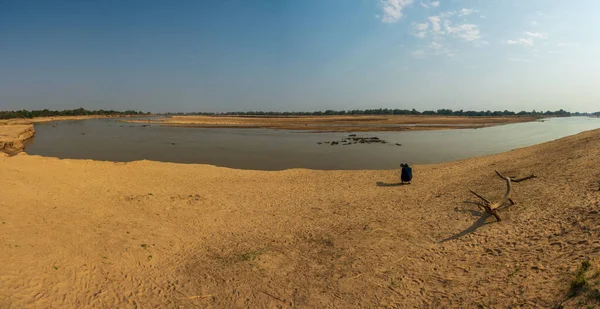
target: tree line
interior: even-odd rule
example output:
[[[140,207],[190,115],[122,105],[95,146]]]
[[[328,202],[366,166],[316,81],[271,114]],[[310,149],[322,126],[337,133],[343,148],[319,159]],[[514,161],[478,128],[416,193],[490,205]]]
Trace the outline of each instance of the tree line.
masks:
[[[257,116],[269,116],[273,117],[284,116],[322,116],[345,115],[428,115],[451,116],[469,116],[473,117],[506,116],[562,117],[575,116],[600,116],[600,112],[590,113],[569,112],[562,109],[555,111],[525,111],[515,112],[506,110],[502,111],[471,111],[444,109],[419,111],[415,109],[381,109],[349,110],[333,110],[306,112],[242,111],[235,112],[213,113],[202,112],[180,113],[166,113],[163,115],[196,115],[219,116],[244,116],[248,117]],[[0,119],[25,118],[63,116],[98,115],[109,116],[136,116],[151,115],[147,112],[131,110],[122,111],[108,110],[89,110],[82,108],[78,109],[66,110],[61,111],[44,109],[45,110],[32,110],[0,111]]]
[[[43,117],[62,116],[76,116],[93,115],[116,116],[123,116],[146,115],[151,114],[140,111],[128,110],[124,111],[106,110],[101,109],[99,110],[87,110],[83,108],[78,108],[80,109],[64,110],[61,111],[44,109],[45,110],[30,110],[4,111],[0,111],[0,119],[25,118]]]
[[[517,112],[505,110],[503,111],[471,111],[444,109],[419,111],[415,109],[381,109],[351,110],[333,110],[306,112],[299,112],[249,111],[235,112],[213,113],[198,112],[190,113],[168,113],[165,115],[197,115],[220,116],[312,116],[345,115],[429,115],[452,116],[470,116],[474,117],[495,116],[556,116],[560,117],[575,116],[589,116],[591,115],[600,116],[600,112],[592,113],[571,113],[562,109],[555,111],[523,111]]]

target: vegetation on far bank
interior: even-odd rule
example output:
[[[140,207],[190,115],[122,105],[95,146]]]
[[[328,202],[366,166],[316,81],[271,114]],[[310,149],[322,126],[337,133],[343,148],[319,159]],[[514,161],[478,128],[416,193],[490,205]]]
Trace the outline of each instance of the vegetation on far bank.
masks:
[[[25,118],[45,117],[64,116],[79,116],[94,115],[117,116],[124,116],[147,115],[151,114],[140,111],[128,110],[124,111],[106,110],[101,109],[99,110],[88,110],[81,108],[78,109],[57,111],[58,110],[50,110],[46,109],[42,110],[31,110],[5,111],[0,111],[0,119]]]
[[[166,113],[166,115],[194,115],[217,116],[325,116],[348,115],[427,115],[450,116],[473,116],[477,117],[504,116],[523,116],[546,117],[557,116],[561,117],[570,116],[600,116],[600,112],[592,113],[572,113],[562,109],[555,111],[523,111],[517,112],[505,110],[503,111],[471,111],[444,109],[419,111],[415,109],[410,110],[406,109],[383,109],[352,110],[343,110],[339,111],[333,110],[306,112],[280,112],[268,111],[270,112],[258,111],[228,112],[222,113],[205,113],[201,112],[185,113]]]
[[[457,116],[480,117],[521,116],[534,117],[557,117],[580,116],[600,116],[600,112],[591,113],[569,112],[562,109],[555,111],[523,111],[517,112],[505,110],[503,111],[471,111],[444,109],[419,111],[415,109],[410,110],[406,109],[381,109],[349,110],[333,110],[304,112],[246,111],[216,113],[202,112],[174,113],[163,113],[169,116],[178,115],[228,116],[269,116],[273,117],[284,116],[333,116],[356,115],[414,115],[437,116]],[[131,110],[122,111],[108,110],[89,110],[82,108],[68,110],[32,110],[0,111],[0,119],[25,118],[62,116],[80,116],[93,115],[116,116],[134,116],[138,115],[142,116],[151,115],[151,113],[147,112]]]

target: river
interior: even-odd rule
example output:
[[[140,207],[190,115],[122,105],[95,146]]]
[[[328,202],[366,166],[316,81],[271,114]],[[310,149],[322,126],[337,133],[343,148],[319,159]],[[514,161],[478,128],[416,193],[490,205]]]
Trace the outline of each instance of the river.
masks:
[[[40,123],[35,125],[36,136],[27,143],[25,151],[29,154],[65,158],[117,161],[151,160],[169,162],[207,164],[234,168],[264,170],[279,170],[293,168],[324,169],[397,169],[400,163],[420,164],[437,163],[504,152],[517,148],[538,144],[600,127],[600,118],[571,117],[567,118],[553,118],[535,122],[512,124],[476,129],[465,129],[430,131],[356,133],[358,137],[377,137],[388,142],[387,144],[373,144],[331,145],[323,142],[342,140],[352,133],[314,133],[303,131],[271,130],[267,129],[214,129],[174,127],[128,123],[113,119],[97,119]]]

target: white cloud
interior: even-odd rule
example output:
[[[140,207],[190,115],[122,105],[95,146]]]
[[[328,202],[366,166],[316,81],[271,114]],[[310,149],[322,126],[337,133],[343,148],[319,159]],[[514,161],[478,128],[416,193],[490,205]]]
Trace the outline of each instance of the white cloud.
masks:
[[[415,31],[415,35],[420,38],[425,38],[427,34],[427,29],[429,28],[429,24],[427,23],[413,23],[413,28]]]
[[[394,23],[398,21],[403,15],[403,9],[408,5],[412,4],[413,0],[380,0],[380,4],[384,15],[380,17],[381,21],[385,23]]]
[[[534,43],[532,38],[520,38],[517,40],[507,40],[505,44],[514,45],[533,46]]]
[[[442,49],[443,45],[436,42],[432,42],[429,46],[429,48],[436,50]]]
[[[540,24],[536,21],[533,21],[529,24],[531,24],[531,26],[535,27],[539,25]]]
[[[471,14],[479,12],[477,10],[464,8],[460,11],[459,16],[467,16]]]
[[[546,34],[540,33],[525,32],[526,35],[531,37],[536,38],[544,39],[548,36]]]
[[[481,41],[480,43],[484,45],[488,45],[491,44],[487,41]]]
[[[429,25],[428,23],[417,23],[413,25],[416,30],[423,31],[428,29]]]
[[[487,16],[485,15],[480,15],[480,18],[483,19],[487,18]]]
[[[431,6],[434,7],[439,7],[440,3],[439,1],[435,1],[431,3]]]
[[[481,37],[478,25],[472,24],[460,24],[453,27],[447,19],[445,23],[445,28],[448,34],[452,34],[454,36],[462,39],[468,41],[474,41],[480,39]]]
[[[431,16],[428,18],[431,23],[432,27],[432,31],[437,32],[437,33],[441,32],[441,24],[440,26],[441,21],[441,17],[439,16]]]

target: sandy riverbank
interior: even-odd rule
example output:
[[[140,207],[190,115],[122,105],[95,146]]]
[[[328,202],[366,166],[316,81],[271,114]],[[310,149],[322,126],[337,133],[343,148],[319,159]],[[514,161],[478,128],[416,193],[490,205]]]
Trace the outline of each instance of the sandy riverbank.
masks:
[[[146,120],[128,120],[129,122],[148,123],[154,123],[171,126],[180,126],[206,128],[263,128],[293,130],[355,132],[376,131],[436,130],[464,128],[475,128],[512,123],[535,121],[537,117],[469,117],[435,116],[385,115],[383,116],[327,116],[311,117],[307,116],[295,117],[246,117],[224,116],[175,116],[168,118],[155,119],[150,121]]]
[[[358,308],[362,307],[393,308],[550,308],[563,302],[570,309],[581,299],[584,304],[595,304],[585,296],[567,298],[570,279],[583,260],[592,258],[592,269],[587,273],[592,286],[598,279],[591,278],[600,264],[600,129],[552,142],[491,156],[435,165],[414,166],[415,180],[408,186],[385,186],[398,182],[398,171],[318,171],[297,169],[277,172],[235,170],[203,165],[189,165],[143,161],[124,163],[53,159],[23,154],[0,158],[0,308]],[[483,221],[469,190],[470,188],[494,200],[503,194],[505,186],[494,174],[494,168],[514,177],[535,173],[538,178],[514,184],[513,198],[518,204],[502,212],[503,222]]]
[[[24,122],[16,122],[10,124],[0,123],[0,156],[3,156],[17,153],[23,150],[24,144],[25,141],[33,137],[35,133],[33,126],[33,124]]]

